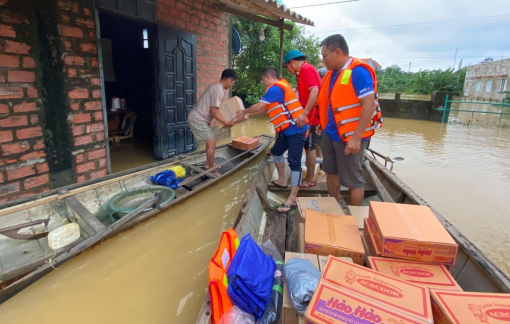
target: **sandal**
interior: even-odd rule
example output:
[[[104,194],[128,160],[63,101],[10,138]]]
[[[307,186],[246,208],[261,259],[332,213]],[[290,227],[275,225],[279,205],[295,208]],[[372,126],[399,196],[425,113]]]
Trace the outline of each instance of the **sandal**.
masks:
[[[282,186],[278,184],[274,181],[272,181],[269,183],[273,185],[269,185],[268,183],[268,187],[271,188],[271,187],[276,188],[281,188],[285,189],[288,188],[288,185],[284,186]]]
[[[300,188],[311,188],[316,186],[317,185],[317,181],[307,181],[305,180],[300,186]],[[304,182],[305,184],[305,182],[309,185],[303,185]]]
[[[297,204],[293,205],[287,205],[283,204],[281,206],[277,207],[276,206],[276,211],[281,214],[285,214],[289,213],[294,210],[297,209]],[[278,210],[281,208],[288,208],[288,210],[286,211],[282,211]]]

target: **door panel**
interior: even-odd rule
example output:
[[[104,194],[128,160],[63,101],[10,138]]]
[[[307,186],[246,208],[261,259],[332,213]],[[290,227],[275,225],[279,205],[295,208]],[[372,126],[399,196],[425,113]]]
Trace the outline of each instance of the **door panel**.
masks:
[[[173,29],[168,27],[158,26],[159,48],[159,80],[160,102],[157,110],[156,121],[158,126],[154,144],[155,158],[164,159],[196,150],[196,142],[188,126],[187,117],[196,102],[196,40],[194,35]]]

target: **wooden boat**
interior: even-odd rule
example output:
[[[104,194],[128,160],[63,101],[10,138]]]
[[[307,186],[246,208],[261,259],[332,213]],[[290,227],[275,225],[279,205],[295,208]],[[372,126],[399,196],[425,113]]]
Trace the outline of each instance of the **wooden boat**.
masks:
[[[216,148],[215,161],[221,168],[204,169],[206,152],[202,151],[151,164],[98,179],[42,193],[38,195],[0,205],[0,303],[51,271],[66,261],[103,240],[135,226],[139,223],[155,216],[162,211],[185,201],[239,169],[266,150],[273,138],[266,135],[260,135],[258,146],[248,151],[243,151],[233,148],[230,143]],[[174,165],[182,165],[186,170],[186,176],[175,193],[174,199],[162,204],[159,195],[143,201],[132,211],[114,222],[104,219],[104,207],[111,198],[120,193],[143,187],[148,189],[151,184],[150,177]],[[72,222],[77,223],[80,227],[81,236],[79,240],[68,247],[55,251],[48,249],[47,232]],[[220,175],[214,175],[213,170],[217,170]],[[22,227],[26,228],[19,232]]]
[[[459,245],[459,249],[456,263],[452,270],[452,274],[464,291],[481,292],[510,293],[510,281],[508,277],[456,228],[395,175],[376,159],[376,155],[388,161],[389,159],[378,153],[367,151],[363,175],[366,182],[366,188],[376,188],[376,192],[366,194],[363,205],[367,205],[371,200],[429,206],[438,219]],[[283,202],[276,194],[268,190],[267,184],[276,177],[274,164],[269,162],[269,157],[258,172],[236,219],[234,227],[239,237],[251,232],[254,240],[259,243],[264,242],[269,238],[282,254],[285,251],[299,252],[298,242],[299,226],[296,221],[301,217],[283,216],[276,213],[270,205]],[[207,297],[201,309],[196,324],[212,324],[209,298]],[[322,187],[308,192],[319,193],[328,193]],[[348,215],[346,203],[341,200],[340,205]],[[341,190],[342,196],[346,195],[347,191]],[[301,197],[307,195],[300,192]],[[369,251],[365,248],[368,256]]]

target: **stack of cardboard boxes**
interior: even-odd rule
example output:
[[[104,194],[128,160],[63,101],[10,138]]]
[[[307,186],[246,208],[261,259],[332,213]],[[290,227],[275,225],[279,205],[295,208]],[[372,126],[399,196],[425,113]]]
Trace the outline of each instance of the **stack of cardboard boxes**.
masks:
[[[298,205],[305,224],[303,249],[307,254],[287,253],[285,259],[296,258],[308,258],[323,274],[303,319],[297,315],[290,302],[288,292],[284,288],[284,324],[318,323],[375,323],[414,324],[510,323],[510,294],[496,294],[463,292],[450,272],[456,261],[458,246],[428,207],[393,203],[371,202],[368,210],[352,208],[359,217],[346,216],[333,198],[298,198]],[[358,229],[363,224],[367,250],[366,254]]]

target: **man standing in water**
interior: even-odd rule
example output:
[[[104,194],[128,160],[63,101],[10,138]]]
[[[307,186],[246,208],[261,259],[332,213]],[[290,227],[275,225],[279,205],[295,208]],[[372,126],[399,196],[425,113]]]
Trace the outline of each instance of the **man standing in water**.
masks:
[[[337,34],[328,37],[321,42],[322,59],[328,70],[322,83],[317,103],[319,107],[321,128],[325,133],[323,145],[323,169],[327,174],[327,182],[329,194],[339,200],[340,185],[346,186],[349,190],[349,205],[360,206],[364,196],[362,170],[365,149],[370,138],[374,133],[374,129],[381,127],[383,122],[378,102],[376,74],[372,67],[359,59],[350,57],[348,46],[343,36]]]
[[[302,177],[301,162],[303,150],[309,129],[308,121],[305,118],[305,123],[299,127],[296,122],[304,114],[304,110],[289,83],[284,79],[278,79],[278,75],[276,69],[269,67],[262,72],[261,81],[266,88],[266,92],[259,102],[249,108],[238,113],[237,120],[242,120],[247,114],[252,115],[267,113],[277,133],[277,138],[275,143],[271,150],[271,153],[278,172],[278,179],[269,183],[268,186],[287,188],[288,186],[285,174],[285,160],[283,155],[288,149],[288,161],[291,172],[291,191],[289,196],[284,204],[278,208],[278,212],[283,213],[287,213],[297,208],[297,196]]]
[[[236,72],[231,69],[225,69],[222,73],[220,81],[212,84],[206,88],[199,98],[197,103],[191,111],[188,117],[189,126],[193,134],[197,140],[204,140],[206,143],[206,159],[205,168],[208,169],[215,166],[214,162],[215,156],[216,140],[210,125],[213,118],[215,118],[227,127],[233,127],[233,121],[225,120],[219,111],[219,106],[225,95],[225,91],[231,88],[238,78]],[[219,174],[216,170],[215,174]]]
[[[288,52],[285,56],[284,60],[285,66],[290,73],[297,76],[297,84],[300,104],[304,109],[304,113],[296,120],[296,124],[299,128],[305,125],[308,117],[310,128],[310,132],[305,145],[306,159],[307,175],[300,187],[316,187],[315,170],[317,157],[316,152],[316,148],[319,136],[316,132],[316,128],[319,123],[319,113],[316,107],[316,103],[318,96],[321,80],[318,72],[315,67],[306,62],[306,56],[296,49]]]

